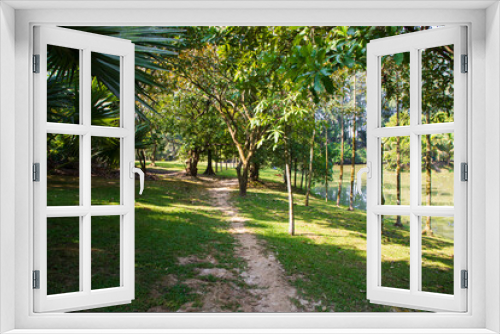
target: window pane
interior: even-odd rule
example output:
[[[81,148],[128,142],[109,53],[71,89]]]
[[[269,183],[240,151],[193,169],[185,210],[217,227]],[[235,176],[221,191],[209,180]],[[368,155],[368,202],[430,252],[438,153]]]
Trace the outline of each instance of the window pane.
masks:
[[[381,57],[381,126],[386,127],[410,125],[410,120],[409,116],[410,112],[410,52],[405,52]]]
[[[120,57],[107,54],[91,52],[91,68],[92,80],[91,103],[92,107],[91,114],[91,124],[101,126],[116,127],[120,127]]]
[[[47,45],[47,122],[53,122],[73,124],[79,124],[79,109],[80,104],[79,97],[79,82],[80,50],[57,46]]]
[[[421,136],[422,150],[422,192],[421,205],[446,206],[454,206],[454,133],[447,133],[445,134],[427,135]]]
[[[92,137],[91,141],[92,153],[91,205],[120,205],[120,180],[121,176],[120,167],[120,156],[121,142],[120,138],[96,137]]]
[[[80,185],[79,175],[80,167],[79,163],[80,153],[80,136],[75,135],[47,134],[47,206],[60,206],[79,205],[79,195]]]
[[[79,246],[80,217],[70,217],[66,218],[47,218],[47,295],[79,291],[79,277],[80,251]]]
[[[422,291],[450,294],[454,293],[454,236],[454,221],[453,217],[421,217],[422,233]]]
[[[98,289],[116,287],[120,286],[120,234],[121,216],[92,216],[91,221],[92,259],[91,258],[92,268],[92,282],[91,280],[92,289]]]
[[[408,216],[390,216],[386,215],[381,217],[381,286],[388,287],[406,289],[410,289],[410,221]]]
[[[382,157],[381,174],[381,205],[410,205],[410,140],[409,136],[402,136],[400,137],[389,137],[381,138],[381,153]]]
[[[422,97],[422,114],[421,116],[422,124],[454,122],[454,50],[453,45],[448,45],[422,50],[421,53],[422,69],[421,73]]]

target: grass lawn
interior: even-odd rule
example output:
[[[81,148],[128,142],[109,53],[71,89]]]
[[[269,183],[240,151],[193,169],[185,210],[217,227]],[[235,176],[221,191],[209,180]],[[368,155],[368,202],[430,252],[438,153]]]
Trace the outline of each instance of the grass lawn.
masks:
[[[326,203],[323,199],[315,197],[311,199],[309,208],[303,205],[305,196],[301,194],[295,194],[296,236],[290,237],[288,233],[287,196],[282,185],[268,184],[264,187],[249,189],[246,199],[235,195],[233,199],[241,214],[250,219],[247,224],[260,237],[264,239],[283,265],[288,275],[295,278],[294,284],[301,293],[330,306],[326,309],[338,312],[389,311],[388,307],[371,304],[366,300],[366,214],[362,212],[348,212],[345,207],[338,208],[331,202]],[[394,227],[394,217],[385,217],[385,229],[382,248],[382,284],[389,287],[409,288],[409,230],[408,225],[401,229]],[[423,273],[423,285],[426,291],[453,293],[453,242],[447,239],[434,237],[423,237]]]
[[[161,307],[162,311],[175,312],[182,305],[189,302],[200,303],[202,297],[184,282],[197,276],[196,269],[217,267],[231,269],[238,268],[243,264],[233,256],[234,239],[228,231],[229,222],[223,219],[216,208],[209,205],[207,189],[188,179],[182,180],[166,177],[157,181],[148,181],[143,196],[136,195],[135,241],[136,245],[136,299],[130,304],[92,310],[103,312],[145,312],[154,307]],[[72,225],[67,222],[73,218],[57,218],[49,220],[48,241],[48,288],[49,294],[78,291],[78,279],[74,274],[78,269],[78,217]],[[92,289],[119,286],[118,260],[119,231],[116,217],[92,217]],[[74,189],[61,187],[50,188],[48,195],[49,204],[74,205]],[[113,195],[117,187],[105,178],[97,178],[92,193],[103,201]],[[180,264],[178,258],[198,258],[194,263]],[[210,275],[202,278],[209,284],[220,279]],[[67,180],[69,184],[74,184],[74,180]],[[61,184],[61,177],[56,177]]]
[[[366,215],[363,211],[348,212],[345,207],[337,208],[332,201],[313,196],[309,208],[303,205],[305,197],[299,189],[295,189],[296,237],[288,236],[288,209],[287,196],[279,170],[263,169],[260,175],[265,182],[252,185],[246,198],[240,198],[235,191],[231,200],[242,216],[249,218],[247,224],[278,258],[299,293],[308,299],[322,302],[316,311],[356,312],[367,311],[391,311],[389,307],[371,304],[366,299]],[[223,218],[218,210],[210,205],[207,189],[190,178],[173,178],[166,174],[153,181],[147,181],[143,196],[136,195],[136,299],[130,304],[100,309],[96,311],[121,312],[144,312],[156,307],[167,312],[176,312],[184,303],[200,304],[203,296],[186,282],[197,276],[197,268],[223,268],[238,271],[245,264],[234,257],[234,239],[228,231],[229,222]],[[48,294],[78,291],[78,281],[73,273],[78,272],[78,218],[55,218],[48,221]],[[94,217],[92,221],[92,289],[118,286],[119,234],[117,217]],[[403,217],[404,228],[394,227],[395,216],[384,219],[384,230],[382,249],[382,285],[390,287],[409,288],[409,226]],[[422,238],[423,252],[423,286],[425,291],[453,293],[453,241],[442,237],[424,237]],[[48,205],[78,205],[78,181],[76,177],[49,176]],[[93,177],[92,190],[93,204],[117,204],[119,192],[115,178]],[[159,162],[152,172],[163,173],[183,169],[183,164],[178,162]],[[219,172],[219,177],[237,177],[234,169],[225,170]],[[179,258],[198,258],[196,263],[180,264]],[[219,279],[212,276],[205,276],[206,287]],[[244,284],[236,277],[234,284]],[[199,168],[202,173],[205,165],[201,163]]]

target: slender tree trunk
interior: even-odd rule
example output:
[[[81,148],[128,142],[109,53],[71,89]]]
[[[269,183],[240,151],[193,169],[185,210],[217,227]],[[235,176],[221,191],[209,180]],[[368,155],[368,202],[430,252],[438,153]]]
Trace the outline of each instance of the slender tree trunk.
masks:
[[[285,150],[285,158],[286,162],[285,167],[285,171],[287,182],[287,186],[289,202],[289,234],[293,236],[295,233],[294,210],[293,196],[291,180],[291,168],[290,164],[291,160],[290,153],[288,146],[288,142],[285,138],[285,144],[284,142]],[[285,137],[286,139],[286,135],[285,133]]]
[[[190,156],[188,160],[186,162],[186,174],[190,176],[196,177],[198,171],[197,166],[199,159],[199,153],[198,149],[192,149],[190,152]]]
[[[397,205],[401,205],[401,151],[400,144],[401,138],[399,135],[396,139],[396,179]],[[400,112],[399,95],[396,95],[396,125],[399,126],[400,116]],[[402,227],[401,216],[397,215],[395,226],[398,227]]]
[[[326,125],[325,126],[325,193],[326,193],[325,197],[325,201],[328,202],[328,177],[329,173],[328,166],[328,133]]]
[[[227,171],[228,169],[228,160],[225,160],[225,165]]]
[[[431,136],[426,134],[426,153],[425,158],[426,180],[426,203],[429,207],[431,204],[431,175],[432,169],[431,162],[432,164],[431,156],[431,152],[432,148],[431,143]],[[425,227],[422,233],[432,237],[433,233],[431,223],[431,217],[427,215]],[[427,124],[430,124],[430,108],[428,108],[426,114]]]
[[[203,174],[203,175],[207,175],[211,176],[216,175],[216,174],[213,169],[212,164],[212,150],[210,149],[208,149],[207,154],[207,167]]]
[[[151,166],[156,166],[155,162],[156,162],[157,146],[156,140],[155,143],[154,143],[152,152],[151,156],[150,160],[151,158]]]
[[[217,156],[217,150],[215,147],[215,173],[219,172],[218,171],[218,167]]]
[[[302,165],[301,174],[301,179],[300,188],[303,189],[304,175],[304,168]]]
[[[344,163],[344,136],[345,138],[344,131],[344,118],[343,114],[341,114],[340,119],[341,126],[340,137],[341,135],[340,142],[340,159],[339,164],[340,162],[339,177],[337,195],[337,207],[339,207],[341,202],[342,188],[343,183]]]
[[[382,166],[381,168],[382,170],[380,174],[381,185],[381,205],[385,205],[384,183],[383,179],[384,173],[383,171],[384,167]],[[385,216],[381,215],[381,232],[383,235],[384,231],[384,217]],[[382,140],[381,141],[381,156],[383,160],[384,154],[384,144]]]
[[[143,167],[143,171],[146,175],[146,169],[147,171],[146,167],[147,163],[146,158],[146,153],[144,149],[141,150],[142,154],[142,160],[143,160],[141,164]]]
[[[314,122],[313,132],[311,140],[310,149],[309,169],[307,187],[305,202],[305,206],[309,206],[309,199],[310,195],[311,187],[313,172],[313,168],[314,148],[315,135],[316,133],[315,124]]]
[[[351,167],[350,190],[349,212],[350,211],[354,211],[354,191],[355,169],[356,146],[356,88],[356,82],[357,84],[356,76],[356,72],[354,72],[354,101],[353,124],[352,147]]]
[[[297,176],[298,168],[297,164],[298,164],[297,158],[295,158],[294,163],[294,173],[295,171],[294,178],[294,186],[296,189],[297,185]]]
[[[137,150],[138,156],[142,171],[145,173],[146,173],[146,160],[144,152],[144,150]]]
[[[222,145],[219,150],[219,155],[220,169],[221,173],[223,170],[223,160],[222,149]]]
[[[240,160],[237,167],[236,168],[238,177],[239,185],[239,190],[240,196],[246,196],[247,192],[247,191],[249,164],[243,164]]]

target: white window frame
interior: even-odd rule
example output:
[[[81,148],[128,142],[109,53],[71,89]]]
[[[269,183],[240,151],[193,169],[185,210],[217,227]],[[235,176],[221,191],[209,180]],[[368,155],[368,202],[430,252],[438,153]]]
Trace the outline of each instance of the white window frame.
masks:
[[[79,329],[89,329],[85,332],[98,333],[113,329],[128,329],[127,333],[144,332],[147,328],[173,332],[175,328],[210,329],[214,332],[238,332],[234,329],[254,328],[254,332],[309,332],[376,332],[393,333],[416,332],[408,328],[418,328],[421,333],[491,333],[500,331],[500,270],[499,255],[500,231],[498,222],[500,218],[500,176],[497,170],[500,160],[499,110],[500,104],[500,13],[497,2],[411,2],[366,2],[296,3],[273,4],[275,9],[265,9],[266,4],[243,3],[221,10],[219,4],[209,3],[193,8],[192,4],[168,3],[101,2],[85,1],[74,4],[41,1],[31,2],[3,1],[0,5],[0,108],[0,298],[0,332],[15,329],[14,333],[57,332],[75,332]],[[32,220],[31,183],[32,127],[31,82],[30,66],[31,62],[32,28],[34,24],[71,25],[315,25],[411,25],[463,24],[469,27],[469,53],[470,58],[468,139],[470,155],[469,220],[470,242],[468,246],[470,281],[468,292],[469,310],[464,314],[447,313],[425,314],[392,313],[388,314],[353,313],[323,314],[129,314],[33,314],[31,279],[32,260],[30,256]],[[9,136],[11,124],[15,124],[15,146]],[[496,149],[486,156],[486,141]],[[136,6],[149,9],[136,10],[119,8],[123,6]],[[13,167],[5,162],[15,160]],[[15,186],[15,199],[10,198]],[[60,10],[61,6],[76,6]],[[450,10],[454,5],[463,8]],[[15,170],[15,181],[11,180]],[[131,330],[140,326],[142,330]],[[15,77],[15,87],[11,84]]]
[[[39,73],[33,74],[34,128],[34,162],[39,164],[39,181],[33,184],[34,214],[33,226],[34,230],[34,270],[39,270],[39,288],[34,290],[34,312],[72,311],[128,303],[135,297],[134,273],[135,199],[135,176],[132,170],[135,165],[135,81],[135,47],[130,41],[57,27],[42,26],[34,26],[34,53],[39,55]],[[80,55],[79,77],[80,105],[80,124],[68,124],[47,122],[47,45],[54,45],[78,50]],[[77,292],[48,295],[47,290],[48,275],[47,270],[47,219],[55,217],[73,217],[79,219],[79,288]],[[79,135],[79,205],[71,206],[47,206],[47,137],[48,133],[55,134]],[[92,126],[91,111],[91,54],[94,52],[118,56],[120,60],[120,84],[119,127]],[[120,286],[93,290],[91,270],[92,219],[99,216],[116,216],[119,221],[119,255],[120,261],[119,270]],[[120,205],[91,205],[91,196],[91,141],[92,137],[111,137],[120,139]]]
[[[367,181],[368,194],[367,213],[367,296],[370,302],[427,310],[442,310],[461,312],[467,311],[467,290],[461,287],[461,270],[467,270],[467,235],[467,182],[461,180],[461,163],[467,163],[467,134],[466,127],[467,105],[467,73],[461,73],[461,55],[466,55],[466,28],[462,26],[451,26],[375,40],[367,44],[367,85],[368,89],[367,104],[367,162],[371,169],[371,177]],[[446,123],[422,124],[421,51],[427,49],[445,45],[453,45],[456,57],[454,64],[454,122]],[[434,293],[422,291],[422,239],[421,220],[423,216],[454,217],[453,276],[453,294]],[[421,163],[422,159],[421,136],[428,134],[454,133],[454,206],[428,206],[422,203]],[[408,52],[410,56],[410,124],[406,126],[383,127],[381,120],[381,57],[387,55]],[[409,217],[410,232],[409,241],[410,264],[409,277],[409,290],[382,286],[381,215],[401,215]],[[410,139],[410,200],[408,205],[382,205],[381,196],[382,155],[380,149],[381,138],[395,137],[406,136]]]

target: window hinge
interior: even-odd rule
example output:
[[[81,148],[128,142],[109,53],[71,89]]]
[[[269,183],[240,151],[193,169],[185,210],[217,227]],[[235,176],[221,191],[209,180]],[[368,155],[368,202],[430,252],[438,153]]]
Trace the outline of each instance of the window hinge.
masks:
[[[38,163],[34,163],[33,166],[33,181],[35,182],[39,182],[40,180],[40,164]]]
[[[468,164],[466,163],[461,163],[461,181],[468,181]]]
[[[461,57],[461,73],[468,73],[468,55],[462,54]]]
[[[463,289],[467,289],[468,287],[468,271],[466,270],[462,270],[461,273],[461,288]]]
[[[34,54],[33,57],[33,73],[40,73],[40,55],[38,54]]]
[[[34,270],[33,273],[33,278],[32,276],[33,282],[33,286],[32,284],[33,289],[40,289],[40,271],[38,270]]]

